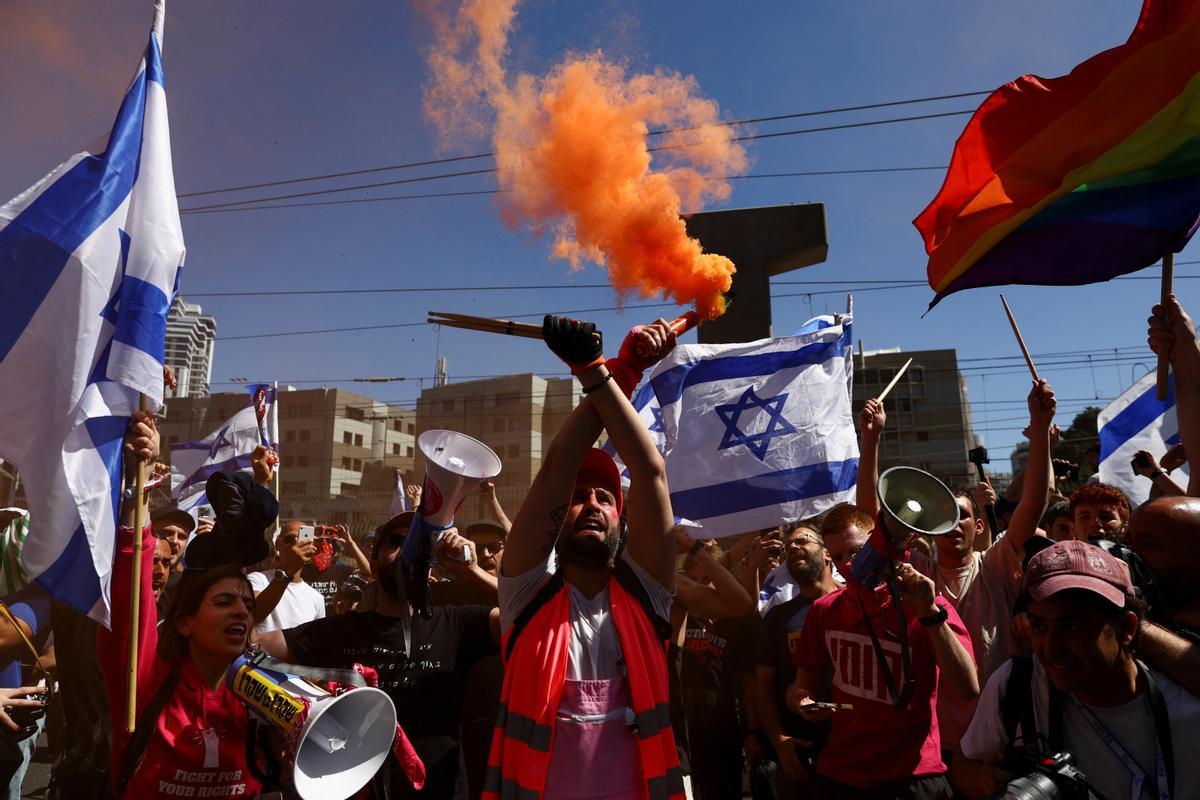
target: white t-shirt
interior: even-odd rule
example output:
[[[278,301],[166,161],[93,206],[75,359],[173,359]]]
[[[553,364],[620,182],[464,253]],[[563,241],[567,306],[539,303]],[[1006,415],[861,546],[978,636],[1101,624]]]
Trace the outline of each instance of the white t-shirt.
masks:
[[[325,616],[325,604],[323,596],[305,582],[290,582],[275,608],[254,630],[259,633],[290,628]],[[256,595],[268,587],[274,573],[254,572],[248,574],[247,578]]]
[[[980,686],[986,682],[991,673],[1016,652],[1010,631],[1011,608],[1019,592],[1022,578],[1022,561],[1008,542],[998,541],[985,552],[973,551],[965,564],[957,569],[944,569],[934,559],[915,550],[911,556],[911,565],[934,581],[936,593],[955,607],[972,640],[973,656],[978,670]],[[948,692],[939,692],[937,709],[942,748],[954,751],[959,750],[959,741],[970,722],[975,709],[975,702],[960,700]]]
[[[576,588],[568,583],[572,632],[570,643],[567,678],[571,680],[605,680],[619,677],[620,646],[615,626],[612,621],[608,587],[589,599]],[[502,632],[507,632],[544,582],[554,574],[555,561],[553,552],[549,559],[518,576],[498,576],[501,624]],[[673,595],[626,554],[621,556],[642,584],[656,612],[665,619],[669,619]]]
[[[1133,775],[1102,739],[1069,697],[1062,703],[1064,748],[1074,756],[1076,765],[1095,788],[1111,800],[1152,800],[1157,797],[1156,768],[1157,736],[1147,693],[1121,706],[1104,708],[1088,706],[1089,710],[1133,758],[1146,774],[1140,798],[1132,798],[1131,793]],[[1158,671],[1151,669],[1168,709],[1175,767],[1175,798],[1200,797],[1200,761],[1194,735],[1200,723],[1200,699]],[[984,753],[1003,753],[1008,743],[999,707],[1011,668],[1011,661],[997,669],[984,689],[977,706],[975,716],[961,742],[963,755],[977,760]],[[1040,735],[1049,734],[1047,676],[1035,656],[1032,683],[1034,716]],[[1018,724],[1017,736],[1023,735]]]

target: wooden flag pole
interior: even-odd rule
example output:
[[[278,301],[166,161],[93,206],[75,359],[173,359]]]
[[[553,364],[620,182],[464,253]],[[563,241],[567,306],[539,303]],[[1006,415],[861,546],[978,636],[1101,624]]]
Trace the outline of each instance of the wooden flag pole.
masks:
[[[1021,334],[1019,328],[1002,292],[1000,296],[1004,309],[1032,377],[1035,382],[1039,381],[1040,379],[1035,366]]]
[[[1173,279],[1174,253],[1169,252],[1163,255],[1160,301],[1164,312],[1173,290]],[[1170,365],[1168,354],[1159,354],[1157,363],[1156,396],[1158,400],[1167,400]]]
[[[138,639],[140,632],[140,589],[142,565],[143,529],[145,522],[145,506],[143,500],[145,477],[142,459],[138,455],[135,479],[134,497],[135,507],[134,542],[133,550],[128,657],[127,690],[125,716],[125,731],[133,734],[136,724],[138,651]],[[139,394],[139,410],[143,412],[147,411],[147,400],[145,394]]]
[[[907,369],[911,364],[913,359],[910,357],[898,371],[891,381],[875,399],[881,401],[887,396],[905,373]]]

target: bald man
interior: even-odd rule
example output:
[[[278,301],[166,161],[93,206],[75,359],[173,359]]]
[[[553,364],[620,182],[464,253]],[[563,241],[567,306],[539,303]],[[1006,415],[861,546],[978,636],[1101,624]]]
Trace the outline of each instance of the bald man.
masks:
[[[1151,607],[1151,615],[1159,622],[1192,639],[1200,639],[1200,563],[1200,497],[1172,496],[1150,500],[1138,508],[1130,522],[1129,532],[1130,546],[1153,572],[1156,587],[1166,602],[1166,608]]]

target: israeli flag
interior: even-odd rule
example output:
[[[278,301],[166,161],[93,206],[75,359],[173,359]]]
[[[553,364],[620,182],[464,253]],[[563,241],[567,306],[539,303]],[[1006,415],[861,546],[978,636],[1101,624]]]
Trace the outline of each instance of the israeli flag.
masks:
[[[655,369],[645,386],[635,395],[635,406],[652,435],[659,436],[667,467],[674,515],[699,523],[704,536],[721,537],[776,526],[782,521],[811,516],[853,498],[859,455],[848,390],[850,380],[851,318],[846,314],[835,324],[814,327],[800,335],[734,344],[677,346]]]
[[[261,444],[278,447],[275,388],[269,385],[256,385],[249,387],[251,400],[249,405],[232,416],[220,428],[201,440],[179,442],[171,446],[171,465],[172,497],[179,508],[194,513],[198,506],[208,504],[205,488],[208,477],[217,472],[229,473],[252,470],[252,453]],[[258,404],[265,401],[266,408],[260,427]]]
[[[1156,372],[1150,371],[1098,414],[1097,422],[1100,446],[1099,481],[1112,485],[1124,492],[1135,508],[1149,498],[1151,481],[1132,472],[1131,460],[1138,450],[1147,450],[1159,460],[1167,449],[1180,442],[1176,412],[1173,373],[1168,385],[1168,398],[1162,401],[1156,400]],[[1176,481],[1187,487],[1189,471],[1186,465],[1179,470],[1184,476],[1175,476]]]
[[[19,465],[29,499],[32,530],[21,551],[26,574],[59,600],[107,624],[109,612],[109,584],[116,521],[122,494],[122,442],[130,414],[143,394],[151,411],[162,406],[165,321],[185,255],[174,185],[161,53],[163,6],[159,2],[142,64],[125,96],[104,149],[77,153],[24,193],[0,207],[0,294],[7,303],[0,321],[0,383],[10,389],[0,396],[0,455]]]

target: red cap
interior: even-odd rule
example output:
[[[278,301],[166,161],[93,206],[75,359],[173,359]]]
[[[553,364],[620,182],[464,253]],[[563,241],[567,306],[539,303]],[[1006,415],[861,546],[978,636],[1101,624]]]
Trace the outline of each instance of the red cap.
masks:
[[[604,488],[614,495],[618,515],[623,509],[623,497],[619,470],[615,462],[609,454],[599,448],[591,448],[585,455],[575,480],[575,486],[583,485]]]
[[[1127,595],[1133,592],[1127,568],[1122,562],[1098,546],[1075,540],[1066,540],[1043,549],[1030,560],[1025,573],[1023,596],[1034,601],[1042,601],[1061,591],[1069,589],[1082,589],[1098,595],[1118,608],[1124,607]]]

